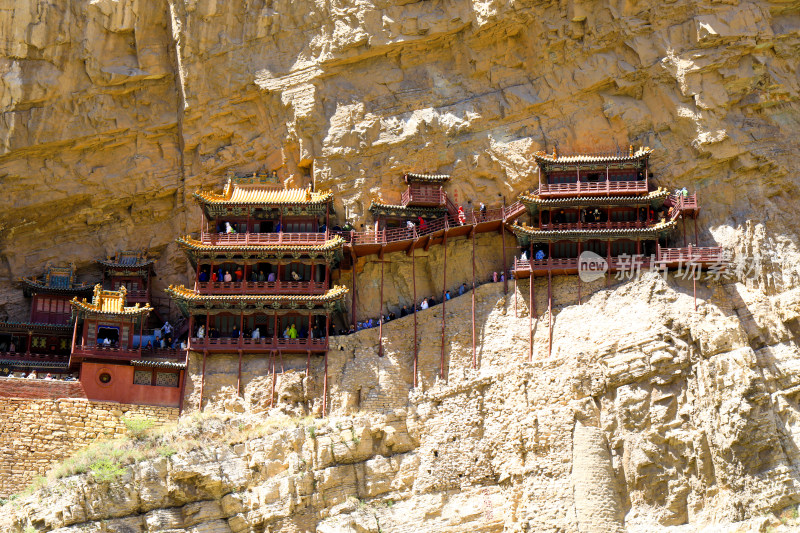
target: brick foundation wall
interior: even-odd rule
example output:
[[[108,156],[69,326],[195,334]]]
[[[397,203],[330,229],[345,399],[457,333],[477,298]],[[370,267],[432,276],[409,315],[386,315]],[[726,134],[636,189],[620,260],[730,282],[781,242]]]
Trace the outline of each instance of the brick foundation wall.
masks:
[[[37,397],[0,398],[0,497],[6,497],[22,490],[38,476],[43,475],[53,466],[97,439],[112,437],[126,433],[123,416],[149,418],[161,423],[176,420],[178,416],[178,408],[128,405],[106,402],[94,402],[79,398],[52,399]],[[76,390],[74,382],[36,382],[31,379],[31,383],[14,387],[15,395],[54,393]]]
[[[14,378],[0,377],[0,398],[41,399],[80,398],[86,398],[86,394],[80,382],[76,381],[71,382],[54,380]]]

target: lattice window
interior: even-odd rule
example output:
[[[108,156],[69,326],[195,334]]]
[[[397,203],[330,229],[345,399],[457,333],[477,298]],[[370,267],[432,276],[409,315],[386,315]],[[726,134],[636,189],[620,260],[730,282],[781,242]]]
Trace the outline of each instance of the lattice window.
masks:
[[[136,370],[134,373],[133,383],[139,385],[151,385],[152,375],[152,370]]]
[[[179,383],[179,374],[177,373],[157,372],[156,377],[156,386],[178,387]]]

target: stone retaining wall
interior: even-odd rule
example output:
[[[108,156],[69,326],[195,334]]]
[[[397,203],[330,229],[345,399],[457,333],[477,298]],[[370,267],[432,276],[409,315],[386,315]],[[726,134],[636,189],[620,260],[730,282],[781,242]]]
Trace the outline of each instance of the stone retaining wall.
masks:
[[[77,398],[51,399],[31,396],[15,398],[0,398],[0,497],[6,497],[22,490],[38,476],[43,475],[54,465],[95,440],[124,434],[126,430],[122,417],[145,417],[161,423],[178,419],[178,408],[125,405],[116,403],[94,402]],[[20,395],[50,392],[65,386],[71,391],[76,383],[62,382],[37,382],[32,380],[15,389],[15,393]],[[9,380],[0,380],[3,386]]]

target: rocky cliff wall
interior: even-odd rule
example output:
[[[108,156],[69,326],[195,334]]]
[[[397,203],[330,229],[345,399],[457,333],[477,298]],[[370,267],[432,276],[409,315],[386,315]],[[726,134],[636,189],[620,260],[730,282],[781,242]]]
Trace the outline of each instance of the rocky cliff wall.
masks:
[[[0,98],[3,140],[0,173],[9,204],[0,216],[1,312],[17,318],[23,306],[13,279],[40,269],[44,260],[74,260],[89,278],[93,256],[145,244],[162,253],[157,284],[186,281],[186,264],[171,241],[200,222],[188,196],[201,184],[220,184],[224,171],[278,168],[287,182],[334,189],[338,216],[364,223],[370,198],[397,199],[403,170],[451,172],[448,190],[459,201],[499,203],[536,184],[531,154],[539,149],[569,152],[641,145],[656,148],[651,167],[658,185],[697,188],[701,202],[700,243],[725,245],[741,267],[731,280],[697,283],[699,308],[695,312],[691,281],[651,278],[601,289],[578,307],[575,278],[556,278],[551,352],[546,317],[535,322],[534,357],[530,364],[525,298],[514,320],[513,299],[491,286],[481,289],[478,317],[480,372],[472,371],[470,308],[463,298],[448,308],[447,384],[438,382],[441,307],[428,311],[420,343],[421,388],[411,392],[409,318],[386,326],[386,357],[376,355],[377,329],[357,334],[330,357],[331,405],[337,417],[360,411],[367,421],[340,418],[341,428],[369,426],[370,450],[323,460],[309,435],[281,434],[265,459],[252,448],[219,447],[145,464],[111,487],[84,480],[68,496],[38,497],[3,515],[9,531],[24,527],[161,531],[176,529],[320,531],[549,531],[652,531],[673,527],[760,528],[769,514],[798,502],[798,277],[797,196],[799,8],[797,2],[599,2],[508,0],[377,2],[113,0],[43,3],[32,0],[3,5]],[[222,365],[211,370],[208,409],[264,410],[269,383],[258,366],[243,402],[232,397],[230,372]],[[319,394],[319,368],[310,387],[297,378],[280,386],[283,411],[313,413]],[[375,316],[377,264],[359,262],[363,316]],[[408,299],[406,259],[392,264],[388,303]],[[482,268],[497,268],[498,239],[486,236],[477,257]],[[438,290],[442,250],[431,249],[428,266],[430,291]],[[538,313],[546,309],[542,280],[536,286]],[[396,450],[383,440],[392,432],[402,442]],[[369,507],[347,500],[348,494],[364,499]]]
[[[87,477],[69,478],[7,508],[0,525],[14,532],[29,524],[46,531],[168,531],[172,530],[389,532],[424,531],[682,531],[709,528],[714,531],[758,531],[781,522],[772,515],[800,501],[796,448],[798,357],[793,317],[785,321],[772,301],[745,304],[746,287],[736,283],[712,284],[700,290],[697,311],[687,282],[650,274],[637,281],[583,287],[583,302],[578,306],[575,277],[555,277],[551,349],[545,280],[536,281],[537,317],[533,322],[533,358],[529,361],[528,283],[519,282],[515,318],[514,293],[503,294],[501,283],[484,285],[477,291],[478,369],[472,368],[470,295],[456,298],[448,306],[445,380],[438,379],[441,305],[420,313],[420,386],[413,390],[412,316],[391,322],[384,328],[385,357],[377,357],[377,329],[366,330],[339,340],[329,356],[329,420],[298,418],[315,411],[320,399],[321,362],[314,359],[310,380],[287,365],[286,374],[277,373],[276,407],[269,409],[271,375],[248,376],[242,399],[235,399],[235,366],[221,364],[207,368],[205,410],[242,417],[201,430],[214,440],[209,446],[142,463],[110,485]],[[222,436],[227,429],[266,417],[297,416],[270,437],[228,444]],[[752,345],[753,325],[768,323],[774,337],[763,345]],[[199,368],[189,368],[193,383]]]

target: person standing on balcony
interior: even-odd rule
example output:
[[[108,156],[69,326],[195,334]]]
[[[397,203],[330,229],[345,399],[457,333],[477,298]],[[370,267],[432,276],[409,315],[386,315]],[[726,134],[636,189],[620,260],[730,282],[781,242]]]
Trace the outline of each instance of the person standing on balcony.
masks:
[[[198,339],[203,339],[205,335],[205,326],[201,324],[197,331],[197,333],[196,335]]]
[[[275,282],[276,280],[276,276],[275,272],[270,272],[267,279],[268,282]]]
[[[232,234],[236,233],[230,222],[225,222],[225,233],[228,234]]]
[[[257,340],[261,338],[260,331],[259,327],[255,327],[253,330],[252,335],[252,339]]]
[[[240,330],[239,332],[238,326],[234,325],[233,329],[231,331],[231,338],[239,338],[241,335]]]
[[[298,332],[296,328],[295,324],[291,324],[290,329],[289,327],[288,334],[290,339],[296,339],[298,336]]]
[[[229,271],[225,271],[224,279],[223,277],[224,282],[232,282],[233,279]]]
[[[264,282],[265,280],[265,278],[264,273],[262,269],[259,269],[257,278],[258,282]]]
[[[275,227],[275,233],[281,233],[282,229],[282,226],[280,222],[279,221]]]
[[[422,218],[420,215],[418,218],[418,222],[420,230],[420,231],[424,231],[426,228],[426,223]]]
[[[480,210],[481,220],[485,222],[486,216],[487,209],[486,206],[482,201],[480,204]]]
[[[542,249],[538,249],[535,254],[535,260],[540,261],[545,259],[545,253]]]
[[[291,276],[292,274],[292,279],[296,282],[302,281],[299,275],[296,271],[292,271]]]
[[[527,261],[528,259],[527,252],[528,251],[524,250],[523,251],[520,258],[521,261]]]

